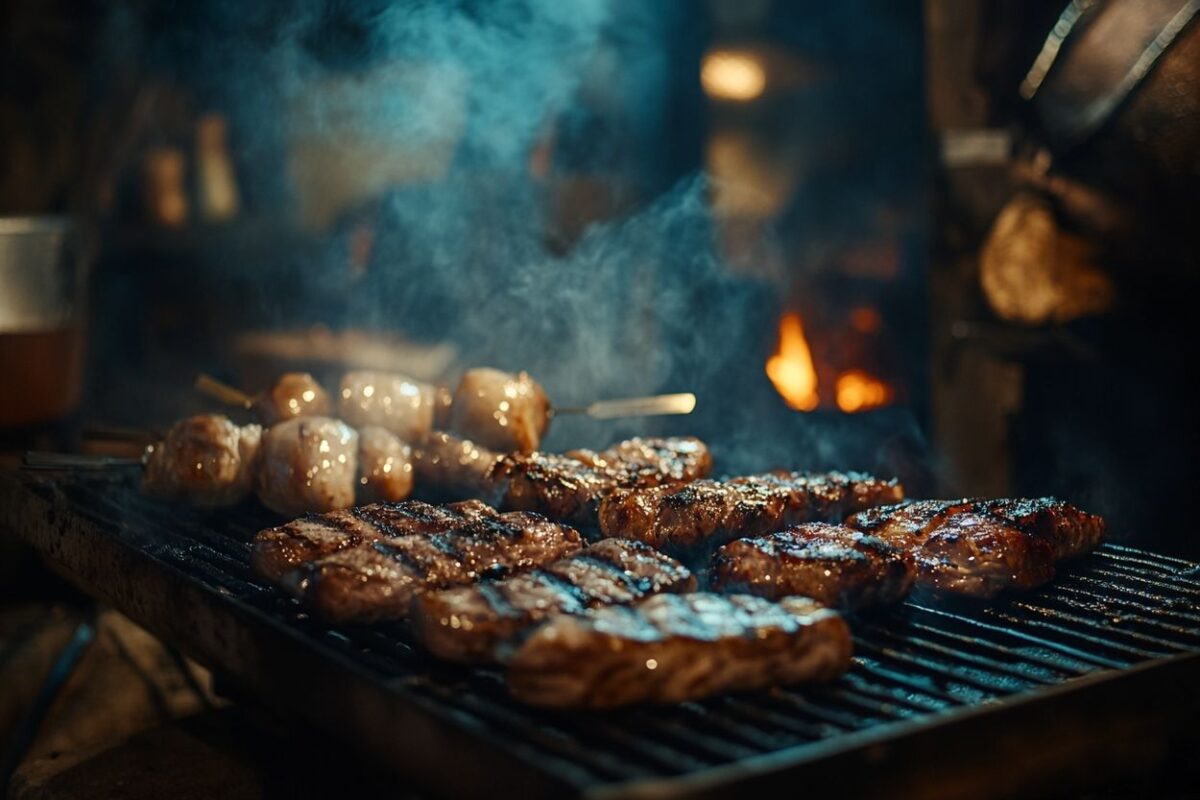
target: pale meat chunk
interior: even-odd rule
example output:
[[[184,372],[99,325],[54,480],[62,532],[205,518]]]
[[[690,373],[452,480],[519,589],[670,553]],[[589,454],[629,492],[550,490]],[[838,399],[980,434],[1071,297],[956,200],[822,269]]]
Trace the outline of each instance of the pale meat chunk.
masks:
[[[309,512],[324,512],[354,506],[357,482],[358,433],[341,421],[324,417],[301,417],[278,424],[267,431],[263,438],[263,463],[259,473],[258,494],[264,505],[284,515],[294,516]]]

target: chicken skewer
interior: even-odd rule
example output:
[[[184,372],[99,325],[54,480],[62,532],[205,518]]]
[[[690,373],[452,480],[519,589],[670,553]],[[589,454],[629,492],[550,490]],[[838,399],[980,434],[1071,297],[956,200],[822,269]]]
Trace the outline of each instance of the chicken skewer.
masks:
[[[553,408],[542,386],[525,372],[511,373],[487,367],[467,370],[454,392],[395,373],[356,370],[345,374],[336,397],[339,416],[352,426],[380,425],[415,445],[438,428],[448,428],[483,447],[504,451],[531,452],[537,449],[554,415],[584,414],[600,420],[623,417],[690,414],[696,406],[695,395],[688,393],[603,401],[576,408]],[[286,373],[270,391],[254,397],[205,374],[198,377],[195,388],[222,402],[256,411],[265,424],[306,415],[328,416],[333,410],[328,395],[308,373]]]
[[[336,510],[360,503],[404,500],[417,484],[428,495],[437,493],[443,498],[498,497],[506,482],[494,469],[501,456],[474,443],[437,431],[414,449],[386,429],[368,426],[357,431],[339,420],[322,417],[298,417],[265,429],[259,424],[240,426],[222,415],[202,414],[179,421],[161,439],[147,447],[142,461],[84,458],[86,467],[143,466],[143,489],[152,496],[202,507],[230,507],[254,492],[269,508],[288,515]],[[539,463],[552,458],[565,463],[560,473],[567,482],[578,472],[604,470],[606,475],[661,474],[662,479],[685,479],[684,468],[672,460],[685,453],[705,470],[710,462],[706,448],[696,440],[630,439],[603,452],[575,451],[567,456],[533,456]],[[30,468],[78,468],[79,457],[29,454]]]

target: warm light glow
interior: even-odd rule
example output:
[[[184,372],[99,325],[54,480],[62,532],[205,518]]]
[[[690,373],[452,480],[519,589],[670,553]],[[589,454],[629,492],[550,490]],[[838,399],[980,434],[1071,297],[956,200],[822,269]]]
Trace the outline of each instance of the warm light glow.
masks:
[[[766,85],[766,73],[761,60],[755,55],[743,52],[713,51],[704,56],[701,71],[701,81],[704,91],[712,98],[726,100],[747,101],[756,98],[762,94]]]
[[[766,363],[766,372],[776,389],[791,408],[803,411],[813,411],[818,405],[817,376],[810,348],[806,339],[800,317],[794,313],[788,313],[781,319],[779,331],[779,343],[777,351]]]
[[[836,403],[843,412],[851,413],[887,405],[891,402],[893,395],[891,387],[883,381],[860,370],[851,370],[841,374],[836,381]]]

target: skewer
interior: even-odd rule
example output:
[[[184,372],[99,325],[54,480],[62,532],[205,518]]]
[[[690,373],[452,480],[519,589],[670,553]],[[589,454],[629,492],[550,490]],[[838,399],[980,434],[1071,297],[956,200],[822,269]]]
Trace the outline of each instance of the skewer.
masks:
[[[669,394],[598,401],[585,406],[559,408],[553,407],[549,408],[548,416],[569,415],[585,415],[595,419],[606,419],[691,414],[696,406],[696,396],[692,393],[674,393]],[[195,380],[195,389],[223,403],[252,409],[257,399],[244,392],[209,375],[201,373]]]
[[[29,470],[106,470],[120,468],[142,467],[144,462],[140,459],[84,454],[59,453],[40,451],[30,451],[25,454],[23,461],[23,468]]]
[[[643,397],[600,401],[581,407],[552,408],[550,413],[554,416],[572,414],[589,416],[595,419],[611,419],[615,418],[672,415],[686,415],[692,413],[696,406],[696,396],[692,393],[677,393]]]
[[[249,410],[253,408],[256,399],[243,391],[204,373],[200,373],[194,383],[194,388],[204,394],[228,405],[239,406]]]

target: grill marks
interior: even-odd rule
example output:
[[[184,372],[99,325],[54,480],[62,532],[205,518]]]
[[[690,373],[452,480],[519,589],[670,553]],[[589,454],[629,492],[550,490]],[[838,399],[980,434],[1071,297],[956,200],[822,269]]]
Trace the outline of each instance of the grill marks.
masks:
[[[917,562],[919,583],[934,589],[988,598],[1008,588],[1028,589],[1053,579],[1055,562],[1085,553],[1098,546],[1104,535],[1104,519],[1052,498],[1028,499],[921,501],[875,509],[850,517],[846,524],[912,552]]]
[[[575,554],[530,572],[498,581],[423,593],[414,599],[411,617],[417,637],[426,648],[442,659],[469,662],[493,661],[499,654],[500,647],[534,624],[555,614],[578,614],[590,608],[631,602],[659,593],[693,591],[697,583],[689,571],[678,562],[642,544],[630,541],[602,540]]]
[[[416,501],[398,503],[382,503],[322,514],[310,514],[280,526],[261,532],[256,536],[251,557],[253,567],[258,574],[277,584],[287,582],[288,574],[306,563],[377,540],[397,538],[408,535],[425,535],[462,528],[473,521],[495,517],[497,512],[479,501],[469,501],[439,507]]]
[[[728,481],[698,480],[686,485],[620,488],[608,494],[599,505],[600,530],[607,536],[637,539],[670,552],[685,552],[718,547],[739,536],[762,536],[788,526],[815,521],[831,521],[873,506],[895,502],[903,498],[903,488],[894,480],[886,481],[859,473],[812,474],[795,472],[779,472],[735,478]]]
[[[795,595],[812,598],[826,605],[854,609],[895,602],[906,596],[916,577],[916,562],[911,553],[873,536],[839,525],[812,523],[794,527],[764,537],[740,539],[724,546],[714,556],[712,573],[713,587],[725,591],[743,591],[771,599]]]
[[[658,595],[630,607],[610,606],[591,609],[579,615],[554,617],[532,633],[508,661],[508,687],[518,699],[535,705],[565,708],[604,708],[640,702],[669,703],[704,697],[720,692],[749,690],[773,685],[834,679],[848,668],[851,654],[850,631],[840,616],[807,598],[791,597],[777,603],[749,595],[726,596],[698,593],[683,595]]]
[[[491,479],[503,487],[503,503],[504,508],[537,511],[549,517],[594,527],[597,505],[605,495],[622,486],[652,486],[681,483],[704,477],[711,469],[711,457],[706,446],[696,438],[639,439],[635,438],[621,442],[602,452],[578,450],[561,455],[543,453],[513,454],[501,458],[492,469]]]
[[[576,531],[533,514],[519,512],[502,514],[475,500],[439,508],[415,501],[392,504],[379,504],[345,512],[310,516],[257,535],[252,560],[257,572],[294,593],[324,618],[338,622],[365,622],[406,617],[412,596],[427,589],[473,582],[485,577],[524,571],[557,560],[580,549],[583,543]]]

